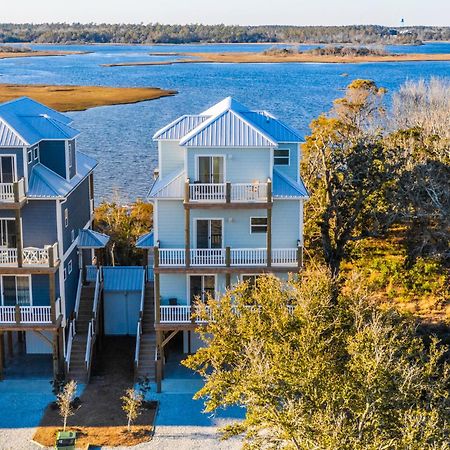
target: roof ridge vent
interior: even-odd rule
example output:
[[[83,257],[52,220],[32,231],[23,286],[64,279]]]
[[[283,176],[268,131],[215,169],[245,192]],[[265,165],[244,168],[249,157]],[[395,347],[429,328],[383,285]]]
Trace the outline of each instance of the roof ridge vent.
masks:
[[[50,119],[50,116],[48,114],[44,113],[42,114],[39,115],[39,116],[44,118],[46,119]]]

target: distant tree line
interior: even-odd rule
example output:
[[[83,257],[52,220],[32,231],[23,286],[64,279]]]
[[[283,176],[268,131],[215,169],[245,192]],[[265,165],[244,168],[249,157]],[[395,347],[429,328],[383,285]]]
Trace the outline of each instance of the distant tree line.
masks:
[[[77,23],[69,24],[63,23],[21,24],[5,23],[0,25],[0,43],[21,43],[25,42],[66,44],[71,43],[117,43],[142,44],[165,43],[249,43],[278,42],[313,43],[394,44],[419,44],[424,40],[450,40],[450,27],[425,27],[391,28],[378,25],[328,26],[249,26],[188,24],[184,25],[168,25],[156,23],[144,24],[85,24]]]

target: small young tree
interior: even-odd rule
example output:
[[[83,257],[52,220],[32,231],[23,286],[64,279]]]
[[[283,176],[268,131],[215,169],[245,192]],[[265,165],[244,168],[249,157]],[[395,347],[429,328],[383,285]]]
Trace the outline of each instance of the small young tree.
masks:
[[[141,405],[142,405],[143,398],[142,394],[138,393],[134,388],[130,388],[125,391],[125,395],[121,397],[122,403],[122,410],[126,413],[128,422],[127,425],[127,431],[130,432],[131,425],[137,418],[140,414]]]
[[[76,381],[72,380],[66,384],[62,390],[57,396],[57,404],[59,408],[59,413],[63,420],[63,431],[66,431],[67,420],[69,416],[74,415],[74,410],[72,404],[76,393],[77,387]]]

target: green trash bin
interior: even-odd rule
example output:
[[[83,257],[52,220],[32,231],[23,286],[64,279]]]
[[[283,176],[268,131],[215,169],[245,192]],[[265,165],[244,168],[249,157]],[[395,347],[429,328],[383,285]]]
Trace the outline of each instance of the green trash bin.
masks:
[[[67,431],[65,432],[59,432],[58,431],[55,445],[55,449],[74,450],[75,450],[76,438],[76,433],[72,431]]]

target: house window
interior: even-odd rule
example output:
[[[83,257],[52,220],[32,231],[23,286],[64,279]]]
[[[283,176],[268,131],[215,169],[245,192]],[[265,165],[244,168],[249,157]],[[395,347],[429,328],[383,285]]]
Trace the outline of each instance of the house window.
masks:
[[[64,281],[67,280],[67,271],[65,267],[63,271]]]
[[[73,266],[72,261],[73,260],[69,261],[68,266],[68,274],[70,275],[72,272]]]
[[[274,165],[290,165],[290,150],[288,149],[278,149],[274,150]]]
[[[30,150],[32,149],[28,150],[28,163],[31,163],[32,161],[32,150]]]
[[[16,224],[14,219],[2,218],[0,221],[0,249],[2,250],[10,248],[16,248],[17,246]]]
[[[71,231],[71,241],[74,242],[75,238],[75,231],[73,228]]]
[[[267,233],[267,217],[251,217],[250,220],[250,231],[252,234],[257,233]]]
[[[74,145],[73,142],[68,142],[68,163],[69,169],[72,168],[73,162],[73,150]]]
[[[38,160],[39,158],[39,149],[37,146],[33,148],[33,156],[34,160]]]
[[[66,228],[68,227],[69,221],[69,213],[67,207],[64,211],[64,223]]]

